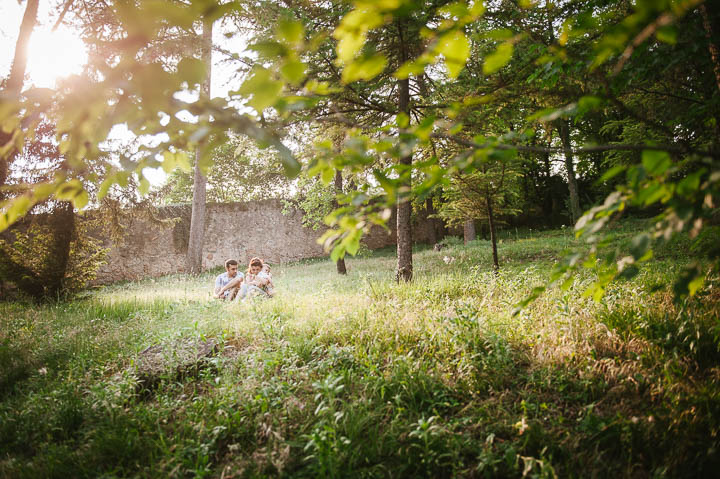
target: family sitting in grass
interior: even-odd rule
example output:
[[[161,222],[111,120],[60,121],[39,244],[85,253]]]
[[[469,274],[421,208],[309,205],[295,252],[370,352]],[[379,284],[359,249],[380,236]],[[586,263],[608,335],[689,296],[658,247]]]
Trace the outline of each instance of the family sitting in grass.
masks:
[[[225,266],[226,272],[218,275],[215,282],[214,297],[216,298],[231,301],[238,301],[257,296],[264,297],[272,297],[274,294],[274,285],[272,281],[272,276],[270,272],[270,266],[262,261],[262,259],[255,257],[250,260],[246,273],[238,272],[238,263],[235,259],[230,259],[225,262]]]

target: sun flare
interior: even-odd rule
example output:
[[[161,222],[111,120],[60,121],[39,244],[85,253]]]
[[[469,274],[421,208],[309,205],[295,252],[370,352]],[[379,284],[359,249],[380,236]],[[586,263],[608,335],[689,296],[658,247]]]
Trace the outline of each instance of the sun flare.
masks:
[[[85,45],[76,34],[66,29],[59,28],[55,31],[47,30],[35,30],[32,35],[29,46],[28,55],[28,72],[31,83],[38,87],[51,88],[55,87],[58,79],[80,73],[87,60],[87,51]]]

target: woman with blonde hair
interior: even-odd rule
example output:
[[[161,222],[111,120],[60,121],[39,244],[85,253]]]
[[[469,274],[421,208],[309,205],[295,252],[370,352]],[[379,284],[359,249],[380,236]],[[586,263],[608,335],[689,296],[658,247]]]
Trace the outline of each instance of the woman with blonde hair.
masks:
[[[263,260],[257,257],[255,257],[250,260],[244,280],[236,297],[236,301],[250,297],[257,294],[267,298],[271,295],[266,290],[271,283],[270,278],[265,275],[260,274],[263,268]]]

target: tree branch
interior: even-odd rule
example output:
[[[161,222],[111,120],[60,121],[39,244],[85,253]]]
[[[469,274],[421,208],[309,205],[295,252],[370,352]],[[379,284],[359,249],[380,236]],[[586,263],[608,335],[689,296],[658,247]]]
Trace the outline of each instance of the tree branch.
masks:
[[[649,145],[627,144],[610,144],[606,145],[596,145],[578,148],[572,150],[572,154],[586,154],[607,151],[642,151],[646,150],[661,151],[680,154],[687,153],[691,153],[714,158],[718,158],[718,154],[712,152],[700,150],[693,150],[689,151],[684,147],[669,145]],[[480,144],[452,135],[441,133],[435,133],[430,137],[448,139],[458,144],[474,149],[479,149],[494,148],[500,150],[514,150],[527,152],[546,153],[560,153],[566,150],[561,147],[546,147],[522,145],[502,144],[498,144],[490,143]]]

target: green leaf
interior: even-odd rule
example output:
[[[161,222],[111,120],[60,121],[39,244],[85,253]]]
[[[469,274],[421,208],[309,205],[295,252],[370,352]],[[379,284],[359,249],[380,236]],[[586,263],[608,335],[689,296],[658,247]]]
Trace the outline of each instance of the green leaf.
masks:
[[[142,176],[139,183],[138,190],[141,195],[144,196],[149,192],[150,188],[150,182],[143,176]]]
[[[7,208],[7,203],[3,204],[4,213],[0,215],[0,232],[6,229],[18,219],[26,214],[33,205],[33,203],[27,195],[22,195],[11,200]]]
[[[275,41],[269,40],[265,40],[254,43],[247,48],[256,52],[262,57],[269,59],[274,59],[278,57],[284,57],[288,54],[288,50],[286,46]]]
[[[490,39],[498,41],[503,41],[511,39],[514,35],[514,33],[511,29],[505,28],[498,28],[500,29],[495,29],[488,32],[485,36]]]
[[[55,193],[55,197],[60,200],[64,200],[69,201],[73,199],[83,188],[79,180],[73,179],[59,186]]]
[[[347,63],[359,52],[365,43],[368,31],[383,24],[383,16],[377,8],[364,7],[357,8],[344,16],[340,24],[332,35],[338,40],[337,51],[338,60],[342,63]]]
[[[177,70],[179,76],[182,80],[187,81],[190,86],[203,83],[207,76],[207,69],[204,62],[198,59],[190,57],[184,58],[178,63]]]
[[[302,82],[305,77],[306,66],[303,62],[296,60],[287,60],[280,69],[280,72],[285,79],[291,84],[298,85]]]
[[[604,102],[602,98],[595,96],[587,95],[580,98],[577,103],[577,108],[578,114],[582,115],[589,112],[596,110],[602,106]]]
[[[328,165],[328,167],[324,168],[321,173],[321,178],[322,182],[326,185],[330,183],[333,179],[335,175],[335,170]]]
[[[161,166],[165,173],[169,174],[176,168],[177,164],[176,158],[174,153],[166,150],[163,154],[163,161]]]
[[[705,169],[701,169],[689,175],[680,181],[677,186],[677,192],[679,195],[688,197],[691,196],[700,189],[701,176],[707,171]]]
[[[676,301],[688,296],[693,296],[697,293],[704,283],[704,278],[700,269],[697,264],[691,264],[683,270],[673,286],[674,294]]]
[[[55,192],[55,197],[60,200],[71,201],[76,208],[81,209],[87,205],[89,201],[89,197],[82,184],[79,180],[73,179],[61,185]]]
[[[515,46],[510,42],[506,42],[499,45],[495,52],[487,56],[483,65],[483,72],[486,76],[496,72],[506,65],[511,60]]]
[[[399,112],[396,118],[396,124],[398,128],[404,129],[408,127],[410,122],[410,119],[408,115],[403,112]]]
[[[651,150],[644,150],[642,153],[642,164],[646,172],[650,175],[661,175],[667,171],[672,166],[672,162],[668,153],[663,151]]]
[[[88,204],[89,200],[89,196],[87,191],[83,190],[79,191],[77,195],[71,200],[75,208],[80,209],[84,208]]]
[[[381,54],[376,54],[369,57],[363,57],[352,62],[345,66],[342,72],[342,79],[343,83],[349,83],[360,80],[370,80],[382,72],[387,64],[387,58]]]
[[[356,229],[358,230],[353,231],[347,236],[343,242],[345,246],[346,251],[352,255],[355,256],[359,250],[360,244],[360,239],[362,235],[362,230]]]
[[[282,82],[273,79],[270,71],[261,67],[254,67],[252,76],[241,85],[239,92],[244,95],[250,96],[249,105],[259,112],[263,111],[264,109],[273,105],[279,97],[283,86]]]
[[[398,68],[394,74],[395,77],[399,79],[405,79],[412,75],[419,75],[424,72],[425,68],[429,63],[424,59],[421,58],[416,60],[406,62]]]
[[[283,41],[292,44],[301,44],[305,37],[305,30],[303,24],[299,21],[287,19],[281,19],[278,24],[277,29],[277,37]]]
[[[688,292],[690,296],[694,296],[701,287],[703,286],[704,282],[704,277],[700,275],[698,275],[693,278],[688,284]]]
[[[519,313],[532,302],[545,292],[546,288],[545,286],[540,286],[533,288],[529,296],[528,296],[515,305],[515,308],[513,312],[513,316],[515,316]]]
[[[457,78],[464,67],[470,54],[470,43],[468,39],[461,30],[453,30],[443,35],[438,41],[435,51],[438,54],[442,54],[445,60],[445,64],[448,69],[449,74],[451,78]]]
[[[656,38],[660,41],[671,45],[675,45],[677,41],[677,30],[673,25],[669,25],[660,28],[655,32]]]
[[[337,262],[337,261],[345,256],[345,247],[339,244],[338,245],[334,247],[331,253],[331,259],[333,262]]]
[[[627,169],[624,165],[618,165],[611,168],[602,175],[598,182],[600,183],[605,182],[613,178]]]
[[[110,187],[111,185],[112,187],[113,182],[111,178],[106,178],[101,184],[98,191],[97,196],[98,196],[98,200],[100,200],[105,197]]]
[[[644,233],[634,237],[631,243],[630,248],[630,252],[636,261],[643,257],[646,253],[650,245],[651,239],[649,234]]]
[[[175,158],[177,166],[184,172],[191,172],[191,163],[185,151],[175,152]]]

